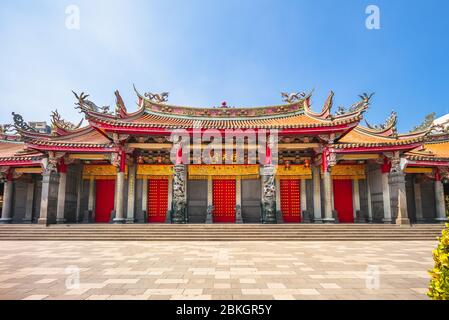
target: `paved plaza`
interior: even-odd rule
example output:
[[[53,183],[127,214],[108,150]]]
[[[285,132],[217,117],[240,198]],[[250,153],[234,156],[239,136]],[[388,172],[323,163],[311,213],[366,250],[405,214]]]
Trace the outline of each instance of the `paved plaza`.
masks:
[[[258,299],[425,299],[429,278],[427,271],[433,264],[431,251],[436,245],[436,241],[342,242],[153,242],[105,242],[47,241],[38,242],[18,241],[5,241],[0,243],[0,299]]]

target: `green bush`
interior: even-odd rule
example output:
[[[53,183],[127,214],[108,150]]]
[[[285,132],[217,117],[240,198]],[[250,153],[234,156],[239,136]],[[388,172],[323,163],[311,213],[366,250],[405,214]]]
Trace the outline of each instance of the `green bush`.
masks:
[[[439,242],[437,248],[433,252],[433,258],[435,262],[434,268],[429,271],[431,278],[428,295],[431,298],[435,300],[449,300],[449,224],[446,224],[446,228],[442,232],[442,236],[438,238]]]

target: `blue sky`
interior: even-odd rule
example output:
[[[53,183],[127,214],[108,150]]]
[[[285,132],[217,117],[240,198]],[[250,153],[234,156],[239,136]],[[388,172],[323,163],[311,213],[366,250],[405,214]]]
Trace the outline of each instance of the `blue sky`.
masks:
[[[292,1],[245,0],[113,1],[70,1],[42,0],[38,1],[3,1],[0,5],[0,69],[1,123],[11,122],[11,111],[19,112],[28,120],[49,120],[50,111],[58,108],[63,117],[76,122],[81,116],[73,108],[74,99],[71,90],[88,92],[97,105],[114,105],[114,90],[119,89],[129,109],[134,110],[136,98],[132,89],[133,82],[140,91],[170,91],[169,103],[193,106],[212,106],[224,101],[236,106],[255,106],[281,103],[280,91],[307,91],[314,88],[313,107],[319,111],[330,89],[335,91],[335,106],[348,106],[357,100],[357,95],[363,92],[375,92],[373,104],[364,117],[372,124],[383,122],[393,109],[399,113],[399,131],[407,131],[434,110],[439,116],[449,112],[449,1],[352,0]],[[380,30],[368,30],[365,26],[365,9],[371,3],[380,8]],[[70,30],[65,27],[66,7],[73,4],[80,8],[80,30]]]

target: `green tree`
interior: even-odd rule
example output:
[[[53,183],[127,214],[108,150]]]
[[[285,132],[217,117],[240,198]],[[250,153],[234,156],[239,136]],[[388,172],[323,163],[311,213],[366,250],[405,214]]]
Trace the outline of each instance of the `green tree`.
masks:
[[[426,115],[424,121],[419,125],[414,127],[411,132],[419,131],[424,130],[430,127],[433,123],[436,118],[436,113],[434,112],[431,113]]]

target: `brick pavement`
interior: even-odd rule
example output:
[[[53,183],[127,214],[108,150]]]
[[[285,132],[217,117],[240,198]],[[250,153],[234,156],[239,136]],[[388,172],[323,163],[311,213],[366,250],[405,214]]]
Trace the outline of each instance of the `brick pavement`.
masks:
[[[428,270],[433,266],[431,251],[436,245],[435,241],[343,242],[180,242],[100,242],[50,241],[35,242],[19,241],[2,241],[0,247],[0,299],[258,299],[427,299],[425,294],[429,280]]]

